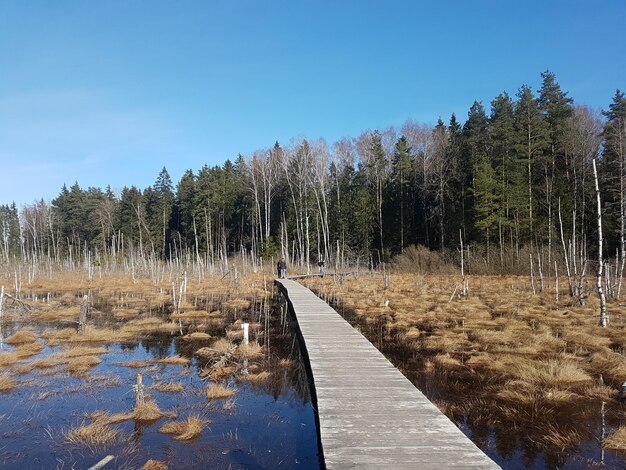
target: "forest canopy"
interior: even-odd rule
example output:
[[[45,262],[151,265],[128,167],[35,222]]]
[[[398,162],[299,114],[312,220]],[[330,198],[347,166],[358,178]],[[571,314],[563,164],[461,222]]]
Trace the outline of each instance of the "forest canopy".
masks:
[[[455,114],[433,126],[408,120],[400,127],[366,131],[330,144],[323,140],[296,139],[287,144],[279,143],[220,165],[187,170],[175,185],[164,167],[152,186],[142,189],[132,186],[115,193],[109,188],[82,188],[78,182],[62,189],[50,203],[42,200],[18,210],[14,203],[0,206],[0,258],[49,256],[59,260],[73,251],[106,256],[136,251],[164,259],[185,256],[206,262],[244,251],[265,259],[278,255],[305,265],[316,259],[332,259],[340,249],[347,256],[379,262],[389,260],[412,245],[423,245],[433,250],[458,249],[460,233],[466,244],[484,247],[496,260],[518,253],[521,247],[544,247],[551,252],[561,246],[561,239],[594,240],[595,229],[595,199],[591,162],[597,158],[603,205],[607,252],[624,257],[626,198],[626,97],[618,89],[602,114],[576,104],[559,85],[553,72],[545,71],[538,92],[522,85],[514,96],[502,92],[489,103],[474,102],[464,123]]]

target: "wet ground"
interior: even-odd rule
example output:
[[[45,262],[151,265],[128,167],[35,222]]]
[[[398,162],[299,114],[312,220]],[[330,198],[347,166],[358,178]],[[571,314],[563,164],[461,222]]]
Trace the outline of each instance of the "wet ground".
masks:
[[[234,469],[319,468],[317,437],[314,414],[310,399],[307,379],[292,326],[277,304],[273,304],[263,328],[267,332],[260,341],[264,347],[263,354],[235,367],[236,371],[220,382],[239,391],[231,398],[208,401],[205,392],[208,382],[200,379],[200,371],[207,361],[193,355],[194,351],[213,342],[190,342],[181,338],[180,332],[149,334],[139,340],[105,345],[109,352],[100,356],[103,361],[83,377],[75,377],[62,370],[36,369],[22,375],[13,375],[19,384],[12,392],[0,394],[0,468],[15,469],[88,468],[109,454],[116,458],[107,468],[140,468],[149,459],[166,461],[171,469],[193,468]],[[118,444],[91,448],[69,444],[66,440],[66,431],[90,422],[87,416],[94,412],[129,413],[135,404],[133,388],[137,373],[142,373],[147,392],[167,416],[151,423],[141,423],[131,420],[113,425],[125,436]],[[178,421],[197,415],[207,424],[200,436],[190,441],[177,441],[170,436],[159,432],[159,428],[175,416]],[[5,321],[1,326],[4,339],[25,326],[38,333],[49,327],[28,322],[25,313],[18,322]],[[182,383],[183,392],[172,393],[149,389],[154,383]],[[190,358],[189,366],[160,364],[158,360],[175,355]],[[267,371],[272,373],[267,381],[251,382],[244,378],[248,371],[256,373]],[[98,305],[101,315],[91,321],[109,325],[111,321],[106,305]],[[46,347],[42,352],[22,364],[54,354],[62,347]],[[239,311],[236,318],[251,321],[258,320],[257,311]],[[146,362],[142,368],[131,368],[120,365],[131,361]],[[210,335],[225,335],[224,328],[215,328]],[[4,343],[0,352],[9,352],[14,348]],[[162,306],[152,314],[167,314],[167,309]],[[235,319],[231,316],[226,319],[227,325]],[[95,292],[94,303],[99,303]]]
[[[428,353],[410,348],[400,339],[402,335],[387,326],[387,321],[383,316],[377,322],[369,322],[343,306],[337,297],[324,297],[345,319],[358,329],[474,442],[501,467],[507,469],[587,469],[591,468],[626,469],[626,454],[603,450],[600,444],[602,438],[609,435],[620,426],[626,425],[626,406],[617,401],[605,402],[594,400],[573,400],[560,406],[526,406],[516,407],[488,395],[489,384],[481,381],[481,377],[464,370],[446,370],[440,367],[433,368],[429,361]]]

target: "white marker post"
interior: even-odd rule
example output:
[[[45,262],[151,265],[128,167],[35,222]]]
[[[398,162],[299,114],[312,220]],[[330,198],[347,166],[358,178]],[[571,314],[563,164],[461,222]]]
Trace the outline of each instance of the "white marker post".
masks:
[[[242,324],[243,334],[243,344],[248,345],[249,343],[249,323],[244,323]]]

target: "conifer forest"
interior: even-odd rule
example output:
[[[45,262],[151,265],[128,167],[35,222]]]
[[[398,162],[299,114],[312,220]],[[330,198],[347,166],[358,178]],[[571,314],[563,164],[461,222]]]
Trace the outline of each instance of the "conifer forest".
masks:
[[[62,260],[70,256],[119,257],[131,252],[159,259],[178,259],[214,265],[236,253],[247,253],[257,260],[281,257],[303,268],[320,259],[376,265],[390,261],[411,246],[423,246],[457,258],[461,239],[481,257],[481,269],[494,273],[526,273],[534,260],[550,272],[554,261],[581,256],[597,259],[597,228],[592,160],[597,160],[605,242],[602,258],[615,258],[623,270],[626,238],[626,97],[619,89],[601,113],[575,103],[550,71],[545,71],[538,91],[524,85],[513,95],[503,92],[487,104],[474,101],[464,121],[454,114],[434,126],[407,120],[401,127],[372,130],[331,143],[321,139],[298,138],[225,161],[223,165],[187,170],[178,182],[172,181],[165,166],[149,188],[125,187],[119,192],[108,188],[81,187],[79,181],[62,188],[55,199],[28,204],[20,210],[8,201],[0,207],[0,256],[7,261],[13,258]]]

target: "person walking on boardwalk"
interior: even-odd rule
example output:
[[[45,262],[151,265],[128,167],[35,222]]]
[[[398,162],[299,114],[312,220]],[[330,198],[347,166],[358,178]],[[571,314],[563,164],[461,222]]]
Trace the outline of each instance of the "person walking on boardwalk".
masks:
[[[287,268],[285,260],[282,258],[278,261],[277,265],[278,277],[283,279],[286,278],[287,272]]]
[[[325,269],[324,271],[325,265],[324,260],[325,259],[321,258],[320,259],[318,262],[318,270],[320,275],[321,273],[322,277],[323,277],[325,273]]]

